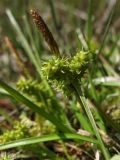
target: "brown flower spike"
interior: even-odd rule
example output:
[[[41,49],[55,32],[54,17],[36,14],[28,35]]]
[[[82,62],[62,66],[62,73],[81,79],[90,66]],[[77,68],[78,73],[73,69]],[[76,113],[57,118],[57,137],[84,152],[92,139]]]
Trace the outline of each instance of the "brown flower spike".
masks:
[[[45,39],[45,40],[50,48],[51,52],[56,55],[59,56],[60,56],[60,54],[58,46],[56,42],[53,37],[52,33],[50,31],[42,18],[38,13],[37,11],[33,10],[31,10],[30,13],[32,16],[34,23],[35,23],[39,30],[42,34]]]

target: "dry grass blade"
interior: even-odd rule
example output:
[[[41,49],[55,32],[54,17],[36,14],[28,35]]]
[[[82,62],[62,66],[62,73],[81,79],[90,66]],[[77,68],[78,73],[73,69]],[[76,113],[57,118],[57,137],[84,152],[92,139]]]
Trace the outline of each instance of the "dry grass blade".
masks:
[[[59,56],[60,56],[60,54],[58,46],[54,38],[53,37],[52,33],[50,31],[42,18],[38,13],[37,11],[33,10],[31,10],[30,13],[32,16],[34,22],[38,28],[39,30],[42,34],[45,39],[45,40],[50,48],[51,52],[56,55]]]
[[[29,77],[30,76],[28,71],[21,58],[19,55],[18,51],[17,50],[12,42],[9,38],[10,37],[5,36],[4,40],[11,53],[13,53],[14,56],[18,65],[22,71],[24,75],[25,76]]]

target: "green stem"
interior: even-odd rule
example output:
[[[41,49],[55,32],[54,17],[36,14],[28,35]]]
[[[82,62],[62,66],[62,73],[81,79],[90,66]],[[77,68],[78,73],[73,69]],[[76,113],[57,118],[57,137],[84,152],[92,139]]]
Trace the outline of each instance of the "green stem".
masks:
[[[57,16],[56,10],[55,12],[54,2],[53,1],[55,0],[47,0],[50,6],[51,12],[53,19],[54,24],[57,31],[59,31],[60,25],[58,22],[57,18],[56,14]]]
[[[102,42],[100,48],[98,52],[98,55],[101,53],[104,47],[107,36],[110,28],[110,24],[112,20],[115,10],[117,2],[117,0],[113,8],[109,18],[108,22],[106,26],[105,33],[104,33]]]
[[[92,36],[92,14],[93,6],[92,8],[93,2],[93,0],[89,0],[89,2],[88,7],[89,5],[88,10],[88,18],[86,26],[87,30],[87,34],[88,38],[87,41],[88,39],[88,44],[90,48],[90,43]]]
[[[75,87],[75,91],[78,95],[79,99],[78,99],[81,105],[84,109],[88,117],[93,128],[95,134],[99,142],[99,145],[105,158],[105,160],[110,160],[110,156],[108,151],[104,144],[100,135],[97,127],[93,116],[90,109],[86,103],[86,101],[85,97],[81,96],[79,91],[78,90],[76,86]]]

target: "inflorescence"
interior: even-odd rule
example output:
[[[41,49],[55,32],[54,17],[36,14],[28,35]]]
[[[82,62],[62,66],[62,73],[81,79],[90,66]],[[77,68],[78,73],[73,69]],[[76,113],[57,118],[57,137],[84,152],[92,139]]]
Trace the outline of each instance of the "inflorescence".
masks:
[[[65,92],[70,93],[72,90],[73,92],[73,84],[80,84],[81,79],[88,68],[88,66],[90,63],[92,59],[92,54],[90,52],[80,51],[72,58],[60,58],[54,57],[50,60],[49,61],[44,63],[42,69],[42,71],[44,75],[47,79],[50,82],[60,88]]]

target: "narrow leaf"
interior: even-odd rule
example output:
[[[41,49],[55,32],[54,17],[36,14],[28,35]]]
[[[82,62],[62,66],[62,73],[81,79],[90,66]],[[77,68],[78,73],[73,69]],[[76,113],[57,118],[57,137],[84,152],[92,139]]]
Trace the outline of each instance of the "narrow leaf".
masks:
[[[19,102],[25,104],[27,106],[35,112],[39,114],[45,118],[46,119],[50,121],[58,128],[59,128],[59,130],[68,132],[70,130],[66,129],[68,128],[58,122],[58,118],[57,120],[54,115],[52,115],[47,112],[42,108],[41,108],[28,99],[16,90],[9,86],[1,80],[0,81],[0,86],[6,90],[9,94]]]
[[[1,144],[0,146],[0,150],[3,150],[17,147],[22,146],[33,144],[45,142],[56,140],[71,139],[81,140],[86,141],[97,144],[98,143],[96,139],[89,137],[77,134],[76,134],[64,133],[66,134],[62,134],[56,135],[58,134],[45,135],[38,137],[33,137],[19,140],[10,142],[5,144]]]

